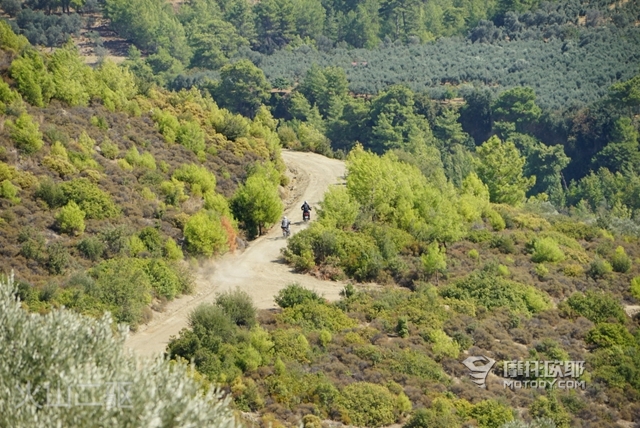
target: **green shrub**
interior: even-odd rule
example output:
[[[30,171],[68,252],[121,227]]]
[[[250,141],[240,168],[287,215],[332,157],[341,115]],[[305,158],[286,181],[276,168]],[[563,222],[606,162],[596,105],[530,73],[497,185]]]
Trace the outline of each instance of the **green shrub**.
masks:
[[[480,428],[498,428],[504,424],[513,420],[514,419],[513,412],[509,407],[494,400],[484,400],[473,406],[471,413],[471,416],[477,421]]]
[[[154,227],[149,226],[142,229],[138,234],[138,236],[143,243],[146,248],[148,252],[155,256],[160,256],[162,252],[163,246],[162,238],[158,229]]]
[[[624,325],[616,323],[600,323],[595,327],[589,331],[585,339],[585,342],[600,348],[606,348],[616,346],[623,346],[621,347],[633,346],[635,342],[632,334],[626,329]]]
[[[345,410],[348,420],[342,420],[349,425],[373,427],[380,427],[390,425],[394,423],[399,415],[397,409],[397,399],[386,387],[368,382],[354,382],[343,389],[339,398],[339,405]]]
[[[323,299],[314,291],[305,288],[296,283],[288,285],[279,291],[275,298],[276,304],[282,308],[287,308],[304,303],[308,301],[322,302]]]
[[[350,197],[346,188],[337,186],[331,186],[324,196],[324,200],[321,204],[322,208],[318,213],[319,221],[328,226],[335,227],[346,230],[350,228],[355,221],[359,211],[359,203]]]
[[[179,274],[169,265],[164,260],[158,259],[150,259],[144,264],[143,268],[149,279],[151,287],[156,295],[171,300],[177,296],[182,290],[182,283]]]
[[[151,301],[151,284],[148,276],[139,261],[131,258],[117,258],[103,261],[90,270],[90,274],[95,280],[95,287],[87,292],[105,304],[112,313],[116,321],[127,323],[135,327],[143,318],[144,310]]]
[[[607,261],[597,256],[590,264],[587,274],[590,277],[595,280],[604,278],[605,276],[613,271],[611,264]]]
[[[32,154],[40,150],[44,144],[41,133],[38,125],[29,114],[23,113],[14,121],[7,121],[6,126],[8,127],[11,139],[14,141],[16,148],[27,155]]]
[[[61,186],[54,183],[52,179],[46,176],[41,182],[35,194],[36,197],[45,201],[49,208],[53,209],[62,206],[66,204],[66,198]]]
[[[106,158],[112,160],[116,159],[120,151],[118,145],[114,143],[107,139],[105,139],[100,146],[101,154]]]
[[[78,249],[81,254],[86,258],[92,261],[96,261],[100,259],[103,255],[105,251],[105,244],[96,237],[89,237],[82,240],[78,245]]]
[[[8,180],[3,180],[0,184],[0,198],[4,198],[10,201],[15,204],[17,204],[20,202],[20,198],[17,196],[19,189]]]
[[[120,213],[120,209],[113,201],[110,195],[102,190],[96,185],[86,178],[80,178],[60,184],[60,188],[64,196],[66,201],[74,201],[86,214],[87,218],[92,219],[101,219],[117,217]]]
[[[542,263],[538,264],[537,264],[535,268],[535,272],[536,276],[538,276],[539,279],[543,279],[548,275],[549,271],[547,267]]]
[[[46,257],[45,264],[47,269],[51,274],[56,275],[62,274],[66,269],[68,265],[69,261],[69,254],[67,249],[61,242],[55,242],[46,246]]]
[[[236,327],[232,320],[222,307],[209,303],[202,303],[192,311],[189,317],[189,323],[194,332],[200,336],[211,335],[220,337],[225,339],[225,341],[229,341],[236,336]]]
[[[118,159],[117,163],[120,168],[124,171],[131,172],[129,171],[133,171],[134,168],[126,159],[122,158],[123,159]]]
[[[458,358],[460,349],[458,344],[442,330],[438,329],[428,332],[428,338],[431,343],[432,352],[437,360],[444,358],[442,357]]]
[[[479,260],[480,254],[479,256],[479,252],[475,249],[471,249],[470,251],[469,249],[468,255],[470,258],[476,261]]]
[[[473,273],[455,283],[442,288],[440,293],[443,297],[461,300],[470,300],[478,306],[483,306],[488,309],[499,307],[506,307],[515,311],[527,313],[535,313],[550,308],[551,304],[547,294],[531,286],[522,284],[503,278],[490,271],[484,271]]]
[[[506,254],[512,254],[516,253],[516,247],[514,242],[511,236],[505,235],[496,235],[491,239],[490,244],[491,248],[497,248],[501,253]]]
[[[200,211],[190,218],[185,225],[184,232],[187,248],[192,253],[198,255],[212,256],[215,253],[225,252],[227,248],[227,235],[218,218],[211,214],[204,211]]]
[[[614,319],[621,323],[625,323],[625,313],[621,305],[612,295],[592,291],[588,291],[584,294],[578,292],[571,295],[567,300],[567,305],[578,314],[583,316],[591,321],[595,323],[605,322],[610,319]]]
[[[305,336],[296,329],[278,329],[272,333],[274,348],[276,355],[280,357],[285,361],[296,361],[302,363],[308,363],[311,352],[311,349]]]
[[[331,332],[339,332],[346,329],[355,327],[357,323],[338,308],[332,305],[328,305],[318,300],[305,300],[304,302],[285,308],[279,318],[285,324],[299,326],[306,330],[321,330],[325,329]]]
[[[640,276],[637,277],[635,277],[631,280],[630,289],[631,293],[635,299],[640,300]]]
[[[127,163],[133,167],[139,167],[144,168],[150,170],[156,170],[156,164],[155,159],[151,153],[147,152],[141,155],[135,146],[130,149],[127,152],[124,159],[125,159]]]
[[[564,267],[563,270],[564,275],[570,277],[578,277],[584,274],[584,270],[581,265],[575,264],[569,264]]]
[[[83,233],[85,229],[85,225],[84,220],[86,215],[74,201],[70,201],[68,204],[61,208],[59,212],[56,216],[56,222],[59,229],[64,233],[76,235],[79,235]]]
[[[184,183],[174,179],[170,181],[165,181],[161,183],[160,187],[160,191],[165,197],[165,201],[168,205],[177,206],[188,198],[184,192]]]
[[[201,193],[205,193],[215,191],[216,183],[216,179],[214,174],[208,171],[206,167],[193,164],[184,164],[174,171],[172,178],[176,180],[190,184],[193,192],[193,188],[196,184],[200,187]]]
[[[632,262],[630,257],[626,253],[622,246],[618,246],[616,249],[614,254],[611,259],[611,264],[613,271],[621,273],[627,273],[631,268]]]
[[[500,231],[505,229],[506,225],[505,221],[501,215],[496,211],[492,209],[487,209],[484,214],[489,221],[491,226],[494,231]]]
[[[398,335],[403,338],[405,338],[409,336],[409,328],[408,321],[406,317],[399,317],[396,326],[395,330]]]
[[[173,261],[182,260],[184,257],[182,250],[172,238],[168,238],[164,245],[163,252],[164,257],[168,259]]]
[[[178,417],[183,425],[214,426],[232,428],[239,425],[226,400],[220,399],[213,389],[205,390],[202,383],[185,364],[158,359],[140,362],[123,346],[122,335],[114,329],[113,318],[108,316],[99,319],[79,315],[64,309],[54,309],[48,316],[35,316],[24,309],[15,299],[18,286],[10,280],[0,278],[0,331],[21,333],[4,335],[0,353],[1,368],[0,385],[4,400],[11,400],[17,385],[24,389],[29,388],[35,400],[5,406],[2,412],[2,423],[6,426],[134,426],[171,425]],[[49,403],[67,403],[66,391],[75,390],[82,385],[105,386],[91,389],[97,401],[118,389],[113,382],[128,382],[120,385],[131,397],[130,408],[121,406],[119,411],[107,406],[72,405],[61,411],[43,411],[44,395],[40,396],[36,391],[44,392],[53,385],[62,392],[61,400]]]
[[[132,257],[138,257],[142,253],[146,251],[146,247],[138,235],[133,235],[128,238],[126,246],[128,250],[128,254]]]
[[[197,154],[198,153],[204,151],[206,148],[205,137],[205,133],[197,122],[185,122],[177,128],[176,137],[177,142],[186,148]]]
[[[234,323],[239,326],[243,326],[249,328],[253,327],[256,323],[256,309],[250,296],[246,292],[239,289],[231,290],[218,295],[216,298],[216,304],[221,307]]]
[[[564,254],[558,245],[556,241],[551,238],[544,238],[540,239],[536,239],[533,244],[532,262],[541,263],[548,262],[553,263],[561,261],[565,258]]]

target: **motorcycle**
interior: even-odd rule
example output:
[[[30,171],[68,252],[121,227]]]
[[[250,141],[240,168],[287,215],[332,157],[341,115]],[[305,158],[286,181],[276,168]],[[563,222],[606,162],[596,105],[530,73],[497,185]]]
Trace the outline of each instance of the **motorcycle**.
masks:
[[[303,221],[307,222],[308,221],[310,220],[310,210],[308,211],[303,211]]]
[[[283,235],[283,236],[285,239],[290,236],[290,227],[288,226],[286,227],[282,227]]]

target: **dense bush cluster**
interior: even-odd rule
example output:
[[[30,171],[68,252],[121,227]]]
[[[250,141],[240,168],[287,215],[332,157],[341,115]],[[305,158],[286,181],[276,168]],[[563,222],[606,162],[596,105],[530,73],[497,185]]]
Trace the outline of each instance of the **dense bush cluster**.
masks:
[[[83,425],[116,423],[120,425],[170,423],[177,419],[185,423],[233,427],[237,424],[228,402],[213,387],[205,391],[206,386],[193,378],[185,364],[171,364],[161,359],[140,363],[124,350],[125,329],[120,329],[114,334],[112,319],[108,316],[97,320],[75,314],[63,309],[54,311],[46,315],[30,314],[25,311],[16,295],[20,295],[25,287],[13,282],[13,278],[3,277],[0,281],[0,337],[4,345],[0,349],[1,358],[0,373],[0,410],[3,422],[12,425]],[[73,405],[84,401],[102,404],[98,406]],[[60,407],[53,407],[53,403],[67,406],[62,412]],[[87,385],[95,385],[96,389],[89,389]]]

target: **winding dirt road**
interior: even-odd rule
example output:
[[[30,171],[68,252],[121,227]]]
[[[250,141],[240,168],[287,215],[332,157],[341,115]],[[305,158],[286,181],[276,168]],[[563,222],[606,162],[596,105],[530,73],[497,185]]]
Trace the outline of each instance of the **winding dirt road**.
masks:
[[[306,287],[315,290],[326,298],[332,300],[337,299],[344,284],[340,283],[320,280],[313,277],[294,273],[291,268],[282,261],[280,251],[286,244],[277,225],[265,235],[252,242],[243,252],[229,253],[219,259],[205,262],[196,273],[196,288],[194,294],[181,297],[167,304],[162,312],[155,312],[151,322],[139,328],[137,332],[129,335],[125,345],[143,357],[163,353],[172,335],[177,336],[182,328],[188,327],[188,314],[201,302],[212,302],[218,293],[238,287],[251,295],[257,308],[266,309],[275,307],[274,297],[280,289],[293,282],[297,282]],[[300,206],[305,199],[316,209],[328,187],[333,184],[338,184],[344,182],[345,167],[343,162],[312,153],[292,152],[282,152],[283,158],[294,180],[286,214],[292,221],[292,235],[305,227],[301,220]]]

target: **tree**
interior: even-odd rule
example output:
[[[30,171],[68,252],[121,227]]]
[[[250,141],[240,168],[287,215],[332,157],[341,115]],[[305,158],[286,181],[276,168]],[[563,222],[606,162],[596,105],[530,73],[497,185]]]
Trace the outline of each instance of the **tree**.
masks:
[[[263,71],[248,60],[240,60],[238,62],[224,66],[220,72],[221,80],[215,91],[215,97],[220,105],[245,116],[252,117],[256,114],[261,104],[265,102],[269,96],[270,86],[266,79]]]
[[[422,264],[426,274],[430,276],[435,274],[436,278],[436,284],[438,284],[438,273],[443,273],[446,268],[446,254],[444,248],[441,248],[436,242],[432,242],[427,248],[427,252],[421,257]]]
[[[79,235],[83,233],[85,229],[84,219],[86,215],[74,201],[70,201],[66,206],[62,208],[56,216],[56,221],[61,231],[70,234]]]
[[[279,197],[278,187],[265,168],[260,168],[247,178],[246,182],[240,186],[231,202],[231,206],[235,216],[239,221],[243,223],[251,238],[262,234],[265,227],[278,221],[283,212],[283,204]]]
[[[483,183],[488,184],[491,202],[516,205],[524,201],[526,193],[535,183],[535,176],[523,178],[523,168],[526,161],[512,142],[502,142],[497,136],[493,136],[475,150],[478,156],[477,167],[477,173]]]
[[[14,121],[7,121],[7,126],[9,129],[10,135],[16,146],[20,151],[26,154],[32,154],[40,150],[44,143],[42,139],[42,134],[39,130],[39,126],[28,113],[23,113]]]
[[[615,123],[614,128],[611,134],[611,140],[593,159],[594,168],[600,167],[604,167],[608,169],[612,172],[633,172],[640,173],[640,149],[638,133],[630,118],[626,117],[621,117]]]
[[[493,112],[497,120],[503,120],[516,123],[518,129],[522,129],[526,126],[537,120],[540,116],[542,112],[539,106],[535,103],[536,97],[535,92],[530,87],[516,87],[502,93],[495,102],[493,106]]]
[[[256,4],[253,9],[256,17],[256,27],[257,33],[256,44],[259,51],[266,53],[273,53],[273,51],[288,44],[294,38],[295,32],[296,18],[294,14],[294,3],[290,0],[265,0]]]
[[[319,220],[324,224],[342,229],[347,230],[352,226],[356,219],[359,211],[359,206],[358,202],[352,199],[344,187],[331,186],[324,196],[324,200],[321,204],[322,208],[318,214]]]
[[[217,215],[213,213],[202,210],[187,220],[184,229],[184,234],[188,250],[194,254],[203,255],[210,257],[215,253],[225,252],[227,248],[227,236]]]

